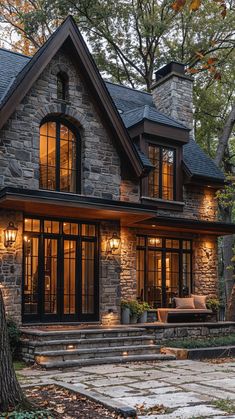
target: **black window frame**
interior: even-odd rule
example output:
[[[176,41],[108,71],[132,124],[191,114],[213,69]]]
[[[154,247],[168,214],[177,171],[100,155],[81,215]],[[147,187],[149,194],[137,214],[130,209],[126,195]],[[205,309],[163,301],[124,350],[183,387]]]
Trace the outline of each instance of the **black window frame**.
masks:
[[[149,155],[149,147],[154,147],[159,149],[159,196],[150,196],[149,191],[149,184],[151,173],[149,174],[147,182],[147,196],[152,199],[162,199],[167,202],[168,201],[175,201],[177,192],[176,187],[176,173],[177,161],[176,163],[177,158],[176,149],[173,147],[166,145],[158,144],[150,141],[147,143],[148,157]],[[173,152],[173,198],[171,199],[164,198],[162,193],[163,187],[162,179],[163,177],[163,149],[168,150]]]
[[[144,238],[144,245],[137,245],[135,250],[144,250],[144,300],[146,296],[148,284],[147,285],[148,275],[148,250],[153,250],[157,252],[161,252],[162,256],[162,283],[161,287],[162,295],[162,307],[166,307],[166,274],[165,267],[166,257],[166,253],[179,253],[179,278],[178,282],[179,296],[180,297],[186,296],[183,289],[183,254],[190,254],[190,264],[191,268],[190,275],[190,285],[191,293],[195,292],[194,291],[193,284],[193,269],[192,265],[193,261],[193,242],[191,238],[185,237],[182,238],[169,236],[165,236],[153,234],[154,235],[137,234],[137,241],[139,237]],[[148,244],[148,238],[158,238],[162,240],[162,246],[152,246]],[[167,247],[166,244],[166,240],[179,240],[179,248]],[[190,241],[190,249],[183,249],[183,241]],[[138,254],[136,260],[136,273],[138,270],[137,264],[138,258]]]
[[[57,75],[57,100],[64,101],[66,101],[68,98],[68,76],[67,74],[63,72],[59,72]]]
[[[40,184],[40,174],[39,177],[39,189],[43,190],[47,190],[60,192],[65,193],[72,193],[81,194],[81,137],[78,128],[74,126],[71,122],[64,118],[58,117],[52,117],[48,116],[41,121],[40,128],[46,123],[52,122],[56,122],[56,162],[55,166],[56,174],[55,172],[56,188],[54,189],[49,189],[43,188]],[[74,192],[61,190],[60,187],[60,140],[61,142],[60,133],[60,126],[62,125],[66,126],[75,136],[76,152],[76,175],[75,180],[76,184]],[[41,170],[40,166],[40,154],[39,157],[39,171]],[[41,142],[41,136],[40,139]],[[48,163],[47,166],[48,168]]]

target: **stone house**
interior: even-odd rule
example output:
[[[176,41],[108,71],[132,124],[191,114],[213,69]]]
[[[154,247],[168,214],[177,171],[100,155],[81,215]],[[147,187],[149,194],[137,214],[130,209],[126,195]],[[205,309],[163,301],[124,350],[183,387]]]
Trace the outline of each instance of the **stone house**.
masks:
[[[191,292],[213,296],[218,293],[217,251],[217,237],[235,232],[235,226],[218,222],[215,192],[224,184],[224,176],[209,157],[203,152],[193,139],[192,78],[184,73],[184,65],[173,62],[157,71],[151,94],[103,81],[73,19],[69,17],[32,58],[0,48],[0,281],[8,314],[23,324],[32,323],[83,322],[120,323],[120,299],[136,299],[148,301],[152,307],[171,307],[174,296],[188,296]]]

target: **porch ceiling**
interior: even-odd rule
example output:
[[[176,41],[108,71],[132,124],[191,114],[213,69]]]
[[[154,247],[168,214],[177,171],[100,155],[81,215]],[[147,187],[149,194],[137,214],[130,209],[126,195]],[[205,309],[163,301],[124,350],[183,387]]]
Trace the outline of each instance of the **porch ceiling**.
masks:
[[[193,219],[187,219],[174,217],[156,216],[156,212],[152,207],[142,204],[111,200],[67,193],[51,191],[22,189],[22,188],[7,187],[0,191],[0,208],[17,211],[21,211],[28,215],[36,215],[48,217],[71,218],[96,221],[103,220],[120,220],[121,225],[139,228],[155,230],[157,228],[166,231],[185,232],[197,234],[210,234],[216,236],[235,234],[235,224],[206,221],[200,221]]]

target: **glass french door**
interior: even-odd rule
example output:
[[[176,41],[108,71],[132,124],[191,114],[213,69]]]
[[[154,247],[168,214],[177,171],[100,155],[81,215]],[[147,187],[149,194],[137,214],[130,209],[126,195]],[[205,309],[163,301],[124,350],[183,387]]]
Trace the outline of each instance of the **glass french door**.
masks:
[[[154,308],[163,307],[172,307],[174,297],[179,296],[185,296],[190,295],[192,288],[192,266],[191,262],[192,254],[192,244],[190,240],[176,239],[171,239],[160,237],[138,236],[137,239],[137,298],[148,302],[150,306]]]
[[[28,322],[36,321],[45,322],[58,321],[62,322],[71,321],[97,321],[99,316],[98,307],[99,296],[98,271],[97,227],[92,224],[83,224],[50,220],[41,220],[26,218],[24,232],[24,263],[23,308],[23,321]]]

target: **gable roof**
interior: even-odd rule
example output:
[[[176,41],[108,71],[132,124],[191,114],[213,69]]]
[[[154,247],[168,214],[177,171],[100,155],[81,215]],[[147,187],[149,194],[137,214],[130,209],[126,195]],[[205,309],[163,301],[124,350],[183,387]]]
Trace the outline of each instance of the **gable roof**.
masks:
[[[6,122],[2,117],[2,113],[9,100],[13,101],[12,108],[18,104],[12,99],[19,88],[22,97],[33,83],[38,74],[42,71],[42,67],[37,68],[37,73],[32,80],[25,82],[25,79],[29,79],[31,73],[35,67],[39,67],[38,64],[43,61],[43,69],[50,60],[51,56],[55,54],[63,43],[65,39],[70,38],[74,44],[79,43],[78,52],[83,60],[87,57],[91,68],[86,68],[90,73],[90,79],[92,84],[92,77],[95,76],[95,89],[99,84],[99,94],[102,91],[101,101],[103,105],[108,105],[106,111],[111,120],[114,116],[116,121],[114,128],[119,127],[118,132],[121,136],[122,140],[121,146],[127,153],[130,160],[135,163],[134,167],[137,174],[140,176],[143,171],[148,172],[152,167],[151,163],[146,155],[135,145],[132,142],[120,120],[121,118],[127,129],[136,124],[142,119],[147,119],[154,123],[181,129],[185,131],[186,127],[179,123],[175,120],[159,112],[154,106],[151,94],[138,90],[108,82],[104,83],[88,50],[72,18],[68,17],[65,22],[61,25],[37,53],[32,58],[24,55],[0,48],[0,127]],[[211,159],[202,150],[194,140],[190,140],[188,144],[183,145],[183,160],[186,170],[191,175],[213,181],[224,182],[224,175]],[[24,80],[24,90],[21,86]],[[117,109],[121,112],[119,116]]]
[[[118,112],[110,96],[103,80],[89,51],[81,35],[73,18],[69,16],[47,41],[26,64],[22,66],[15,78],[13,76],[8,89],[5,92],[1,99],[0,108],[0,128],[3,126],[17,106],[50,61],[60,48],[68,41],[73,49],[72,55],[82,70],[89,84],[89,87],[94,94],[104,117],[112,131],[120,151],[130,164],[130,168],[138,177],[145,173],[145,168],[135,147],[134,146]]]

